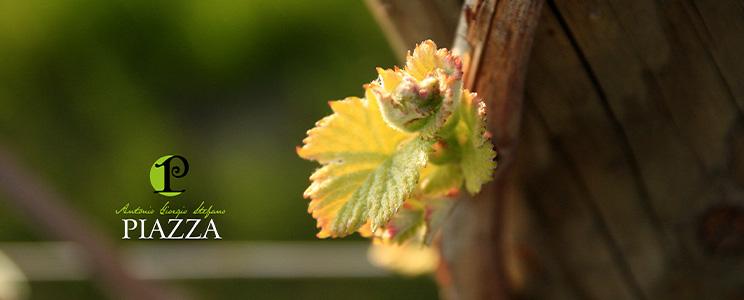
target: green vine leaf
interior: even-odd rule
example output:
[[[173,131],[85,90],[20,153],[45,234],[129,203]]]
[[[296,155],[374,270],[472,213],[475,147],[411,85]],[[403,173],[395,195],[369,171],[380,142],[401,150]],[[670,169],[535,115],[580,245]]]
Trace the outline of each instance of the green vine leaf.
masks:
[[[462,70],[460,59],[445,49],[438,49],[432,41],[424,41],[408,56],[405,69],[377,69],[379,78],[365,85],[365,98],[350,97],[343,100],[329,102],[333,114],[322,119],[308,133],[303,146],[296,149],[301,158],[318,161],[322,166],[310,176],[311,184],[303,195],[310,200],[308,210],[317,221],[318,237],[341,237],[357,232],[365,236],[373,236],[378,240],[400,243],[429,243],[452,207],[453,198],[464,187],[470,193],[478,193],[482,184],[490,180],[495,166],[495,154],[485,129],[485,106],[474,94],[462,88]]]
[[[407,243],[412,243],[430,245],[447,217],[450,213],[455,200],[449,197],[433,197],[420,200],[416,199],[408,199],[401,209],[390,221],[380,233],[376,234],[376,238],[384,243],[389,242],[400,244]]]
[[[456,193],[457,189],[462,186],[463,181],[463,177],[460,166],[456,164],[450,164],[438,165],[429,163],[423,170],[422,169],[419,184],[419,188],[422,193],[429,196],[438,196],[452,194]]]
[[[401,209],[390,221],[385,227],[382,236],[383,239],[391,241],[395,243],[402,243],[410,239],[415,238],[423,232],[422,230],[425,225],[425,212],[420,203],[415,205],[411,204],[412,201],[406,203]]]
[[[329,103],[334,113],[318,122],[315,128],[308,131],[308,135],[298,153],[303,158],[317,161],[325,165],[313,173],[310,178],[313,182],[305,192],[305,196],[312,199],[309,206],[309,211],[317,220],[320,231],[318,237],[337,237],[347,235],[357,230],[368,220],[375,229],[388,220],[414,188],[419,175],[419,171],[426,163],[426,151],[431,143],[412,134],[403,133],[388,126],[382,119],[374,95],[367,93],[368,99],[363,99],[352,97],[339,101],[333,101]]]
[[[461,167],[467,191],[474,195],[480,191],[482,185],[492,179],[493,171],[496,167],[495,157],[496,153],[490,140],[490,136],[485,129],[485,106],[483,102],[479,101],[475,93],[471,93],[465,90],[462,96],[461,121],[457,129],[459,133],[461,142]]]
[[[368,175],[364,182],[359,186],[340,210],[332,228],[333,232],[342,235],[354,232],[368,220],[370,221],[370,228],[372,232],[386,223],[397,211],[404,201],[413,191],[419,176],[419,171],[426,163],[427,150],[430,146],[430,142],[422,138],[417,138],[406,143],[397,151],[392,154]]]

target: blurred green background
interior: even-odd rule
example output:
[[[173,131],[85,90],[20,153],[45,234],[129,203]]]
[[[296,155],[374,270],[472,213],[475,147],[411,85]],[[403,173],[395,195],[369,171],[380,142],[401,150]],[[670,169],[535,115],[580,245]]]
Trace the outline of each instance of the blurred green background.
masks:
[[[299,159],[294,151],[315,121],[330,113],[326,101],[362,95],[362,84],[375,78],[374,66],[394,66],[395,58],[376,23],[361,1],[85,1],[20,1],[0,0],[0,141],[57,190],[75,208],[115,242],[122,236],[121,218],[112,212],[127,202],[137,205],[158,206],[165,200],[151,191],[147,174],[154,159],[166,154],[179,154],[189,158],[190,173],[181,181],[188,190],[178,201],[189,203],[206,201],[228,210],[228,214],[217,218],[221,236],[229,241],[315,241],[315,221],[306,213],[307,202],[301,195],[316,164]],[[436,296],[436,287],[429,277],[410,278],[394,277],[370,279],[194,280],[186,282],[162,282],[181,287],[197,297],[221,298],[312,299],[346,299],[351,292],[357,299],[428,299]],[[32,299],[101,298],[101,292],[88,281],[31,282]],[[0,201],[0,241],[46,241],[50,238],[32,226],[5,201]]]

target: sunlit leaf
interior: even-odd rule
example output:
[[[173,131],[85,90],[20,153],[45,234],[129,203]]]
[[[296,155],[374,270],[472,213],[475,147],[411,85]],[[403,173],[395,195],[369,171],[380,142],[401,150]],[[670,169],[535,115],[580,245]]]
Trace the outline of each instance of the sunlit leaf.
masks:
[[[421,178],[419,184],[420,189],[423,194],[434,196],[440,196],[455,193],[463,185],[463,176],[459,165],[452,163],[440,165],[428,164],[421,172]]]
[[[385,226],[382,235],[382,239],[396,243],[400,243],[421,234],[425,229],[425,210],[418,203],[414,205],[409,200],[399,211]]]
[[[320,237],[340,237],[356,232],[384,243],[429,245],[452,209],[454,200],[463,188],[472,194],[477,193],[483,184],[492,178],[496,155],[486,129],[484,104],[474,94],[462,89],[462,73],[460,59],[445,49],[438,49],[432,41],[424,41],[408,56],[405,68],[377,69],[378,78],[365,86],[365,98],[351,98],[330,102],[333,114],[320,120],[310,131],[298,153],[303,158],[318,161],[323,165],[311,175],[311,184],[304,194],[306,198],[310,198],[309,211],[317,221]]]
[[[322,119],[309,131],[302,147],[298,149],[298,154],[305,159],[315,160],[325,165],[311,175],[312,184],[305,192],[305,196],[311,198],[309,209],[321,229],[319,237],[339,237],[352,233],[369,221],[372,233],[378,227],[386,223],[398,209],[405,199],[413,190],[417,182],[420,170],[426,163],[426,158],[431,142],[413,134],[408,134],[392,129],[383,121],[373,94],[366,92],[367,99],[353,98],[330,102],[334,114]]]
[[[456,198],[443,196],[421,199],[412,199],[408,200],[395,216],[385,225],[384,230],[378,232],[376,238],[382,242],[402,244],[400,243],[412,243],[430,245],[434,237],[440,230],[444,221],[449,215]]]
[[[474,194],[480,191],[482,185],[492,179],[493,171],[496,167],[495,157],[496,153],[493,148],[490,138],[486,131],[485,114],[485,105],[476,98],[476,94],[464,90],[462,95],[461,120],[461,124],[457,127],[462,140],[461,159],[461,168],[465,182],[465,186],[468,192]]]

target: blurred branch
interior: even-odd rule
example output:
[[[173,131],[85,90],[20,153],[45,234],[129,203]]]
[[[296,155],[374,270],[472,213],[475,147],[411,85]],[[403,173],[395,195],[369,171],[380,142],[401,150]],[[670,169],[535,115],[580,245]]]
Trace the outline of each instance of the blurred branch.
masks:
[[[441,46],[449,46],[454,36],[455,30],[462,1],[457,0],[365,0],[367,5],[385,34],[399,61],[404,61],[407,50],[415,47],[416,43],[429,39]]]
[[[382,278],[392,276],[390,272],[372,265],[368,260],[369,242],[287,242],[281,241],[259,242],[252,241],[246,242],[228,241],[210,242],[206,241],[187,245],[170,243],[147,243],[133,244],[120,248],[124,258],[123,262],[137,279],[156,280],[231,279],[236,278],[244,279],[351,278]],[[30,281],[52,281],[83,280],[91,278],[85,271],[80,246],[67,242],[2,242],[0,250],[12,258]]]
[[[25,215],[30,223],[51,236],[64,240],[72,241],[78,244],[83,251],[89,269],[94,273],[92,278],[97,279],[110,297],[117,299],[170,299],[165,292],[150,285],[131,277],[118,262],[116,253],[108,240],[79,214],[66,204],[64,200],[51,189],[39,178],[34,176],[30,170],[18,162],[16,158],[5,147],[0,146],[0,192],[5,193],[3,198]]]

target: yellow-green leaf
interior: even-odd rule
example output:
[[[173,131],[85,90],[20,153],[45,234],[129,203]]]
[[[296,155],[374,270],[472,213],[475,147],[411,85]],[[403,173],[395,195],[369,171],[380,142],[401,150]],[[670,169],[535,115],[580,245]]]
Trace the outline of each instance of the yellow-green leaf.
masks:
[[[385,226],[382,238],[397,243],[402,243],[413,237],[420,232],[424,225],[425,217],[425,212],[423,207],[411,207],[404,205],[400,210]]]
[[[465,182],[465,186],[468,192],[474,194],[480,191],[482,185],[492,179],[493,171],[496,166],[495,157],[497,156],[489,137],[486,133],[485,112],[485,107],[483,103],[476,98],[476,94],[468,91],[464,90],[462,94],[460,114],[461,112],[461,122],[458,126],[458,131],[461,136],[461,168]]]
[[[426,163],[427,150],[432,143],[422,138],[418,137],[400,147],[401,148],[390,156],[372,171],[347,201],[340,209],[331,229],[335,234],[344,235],[352,233],[369,220],[371,224],[372,233],[379,227],[385,224],[396,213],[403,202],[414,191],[419,175],[419,171]]]
[[[390,127],[383,120],[373,94],[367,89],[366,98],[362,99],[353,97],[344,100],[329,102],[334,114],[322,119],[309,131],[302,147],[298,149],[298,153],[302,158],[319,161],[323,166],[311,175],[312,184],[305,192],[305,197],[311,198],[309,211],[317,221],[320,230],[318,237],[338,237],[350,234],[369,222],[372,231],[386,223],[415,188],[421,168],[426,164],[427,154],[431,142],[415,135],[401,132]]]
[[[440,165],[432,164],[430,163],[422,170],[419,185],[419,187],[422,193],[431,196],[440,196],[455,193],[462,186],[463,178],[462,172],[459,165],[451,163]]]

